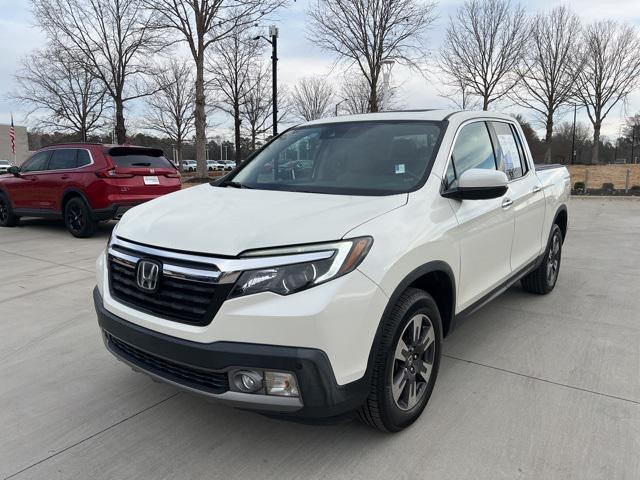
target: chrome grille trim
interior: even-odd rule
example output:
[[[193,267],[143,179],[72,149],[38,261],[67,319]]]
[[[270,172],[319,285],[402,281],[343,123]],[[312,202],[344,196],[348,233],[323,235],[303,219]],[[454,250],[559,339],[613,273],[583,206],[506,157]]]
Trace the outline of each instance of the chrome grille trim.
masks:
[[[115,235],[110,244],[110,252],[113,247],[121,247],[141,254],[154,256],[169,260],[193,262],[212,266],[221,272],[221,276],[231,273],[239,273],[246,270],[252,270],[293,264],[328,259],[335,254],[335,249],[314,251],[314,252],[272,256],[235,258],[226,258],[212,257],[169,251],[158,248],[140,245],[125,240]],[[218,283],[224,283],[221,278]]]

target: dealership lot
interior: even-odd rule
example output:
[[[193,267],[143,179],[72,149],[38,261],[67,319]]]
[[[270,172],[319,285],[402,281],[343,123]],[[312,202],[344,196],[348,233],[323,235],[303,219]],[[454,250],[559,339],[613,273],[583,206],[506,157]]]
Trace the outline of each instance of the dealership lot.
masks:
[[[103,226],[94,239],[80,240],[71,237],[60,223],[27,219],[16,229],[0,229],[0,479],[137,478],[381,478],[476,478],[637,478],[640,474],[640,266],[640,200],[575,199],[570,204],[570,229],[556,291],[544,298],[525,294],[517,286],[463,322],[446,341],[439,379],[425,414],[408,431],[388,436],[353,422],[315,426],[279,421],[213,404],[132,372],[104,350],[95,319],[91,297],[95,258],[107,242],[111,226]]]

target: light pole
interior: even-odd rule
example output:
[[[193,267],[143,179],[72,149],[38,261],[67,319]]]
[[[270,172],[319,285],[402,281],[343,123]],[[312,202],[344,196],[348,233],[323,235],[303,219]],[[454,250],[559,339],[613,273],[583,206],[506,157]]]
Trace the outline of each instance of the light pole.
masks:
[[[338,107],[343,103],[349,99],[345,98],[336,103],[335,108],[335,114],[334,116],[338,117]]]
[[[574,103],[574,114],[573,119],[572,138],[572,142],[571,159],[570,163],[575,165],[575,142],[576,124],[577,104]]]
[[[635,122],[632,128],[632,132],[631,151],[631,163],[635,164],[636,162],[634,156],[635,135],[636,131],[636,125]]]
[[[388,103],[390,94],[390,79],[391,71],[396,60],[390,59],[386,59],[381,62],[382,69],[383,75],[383,89],[384,95],[383,99]]]
[[[269,28],[269,35],[271,39],[269,39],[263,36],[258,36],[254,37],[254,40],[258,40],[262,38],[272,45],[272,102],[273,106],[272,110],[273,120],[272,118],[273,126],[273,136],[277,136],[277,116],[278,112],[277,103],[277,64],[278,60],[277,53],[277,40],[279,32],[278,27],[272,24]]]

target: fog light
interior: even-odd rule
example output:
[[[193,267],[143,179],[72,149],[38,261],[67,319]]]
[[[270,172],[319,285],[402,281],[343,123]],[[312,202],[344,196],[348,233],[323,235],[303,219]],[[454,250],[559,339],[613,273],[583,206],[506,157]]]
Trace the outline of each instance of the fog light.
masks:
[[[255,371],[246,370],[242,370],[234,373],[233,378],[234,384],[238,390],[247,393],[254,393],[262,389],[263,385],[262,379],[262,375]]]
[[[299,397],[299,391],[295,375],[289,373],[265,371],[265,383],[266,393],[269,395]]]

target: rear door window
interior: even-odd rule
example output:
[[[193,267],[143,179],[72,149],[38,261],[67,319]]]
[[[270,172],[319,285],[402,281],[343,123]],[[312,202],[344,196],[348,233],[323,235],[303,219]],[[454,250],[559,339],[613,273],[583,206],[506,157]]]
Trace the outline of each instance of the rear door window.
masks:
[[[76,157],[77,149],[58,149],[53,151],[50,161],[49,160],[48,170],[76,169],[77,164]]]
[[[86,166],[91,164],[91,158],[89,153],[87,150],[79,149],[77,152],[77,168],[81,167]]]
[[[123,147],[115,147],[108,150],[108,154],[110,155],[115,166],[126,168],[175,168],[171,162],[163,156],[162,150],[156,149],[133,148]]]
[[[526,171],[526,165],[521,155],[521,151],[514,136],[512,128],[510,124],[502,122],[490,122],[495,134],[496,144],[496,152],[498,159],[499,169],[503,171],[507,176],[509,180],[513,180],[522,177]]]

